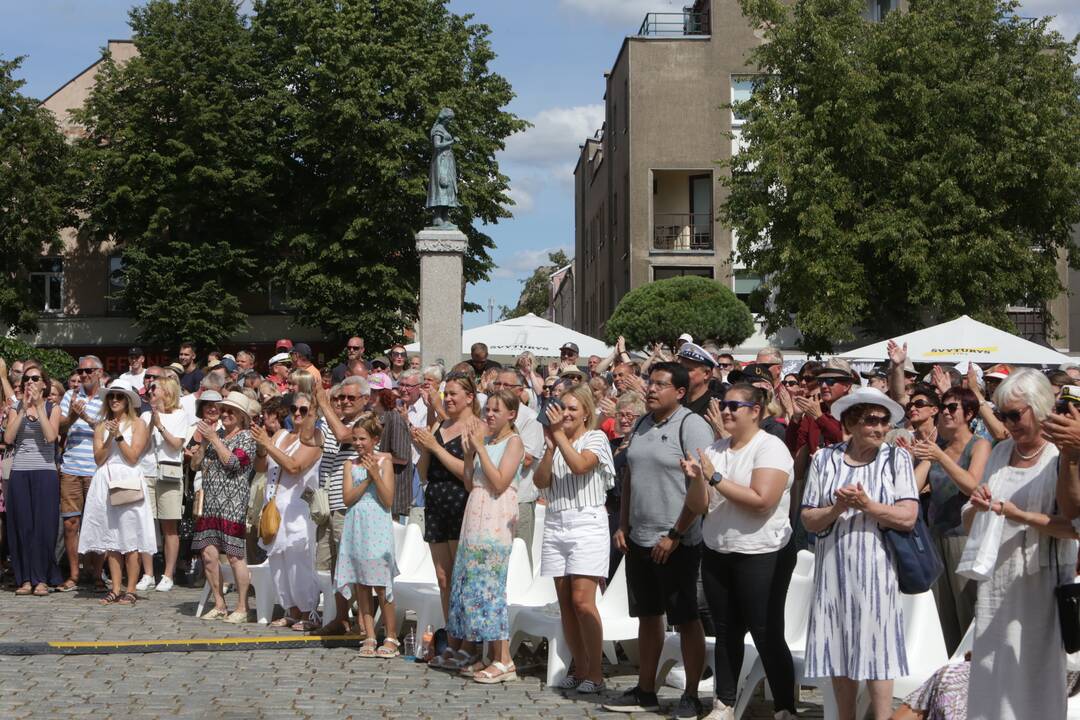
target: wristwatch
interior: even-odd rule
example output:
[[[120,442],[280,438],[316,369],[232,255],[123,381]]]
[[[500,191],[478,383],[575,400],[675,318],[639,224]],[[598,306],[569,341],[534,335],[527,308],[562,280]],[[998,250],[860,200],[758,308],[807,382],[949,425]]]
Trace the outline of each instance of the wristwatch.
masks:
[[[709,486],[714,488],[720,484],[723,478],[719,472],[715,472],[709,479],[708,482]]]
[[[668,531],[667,536],[668,538],[674,540],[681,540],[684,534],[680,533],[674,526]]]

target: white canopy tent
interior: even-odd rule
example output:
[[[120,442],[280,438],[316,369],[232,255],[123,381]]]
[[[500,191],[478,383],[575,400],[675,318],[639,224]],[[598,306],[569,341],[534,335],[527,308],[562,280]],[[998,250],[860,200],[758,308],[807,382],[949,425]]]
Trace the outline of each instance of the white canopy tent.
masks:
[[[909,359],[915,363],[952,364],[970,360],[982,364],[1002,363],[1055,366],[1066,363],[1076,363],[1077,359],[980,322],[964,315],[951,321],[893,338],[900,346],[907,342]],[[842,353],[840,357],[852,360],[887,360],[887,339],[876,343]]]
[[[528,350],[538,357],[559,357],[560,347],[568,341],[578,344],[581,359],[592,355],[606,357],[612,349],[601,341],[529,313],[523,316],[464,331],[462,337],[462,355],[467,357],[473,344],[479,342],[487,344],[490,357],[512,358]],[[405,348],[409,352],[419,352],[420,343],[412,343]]]

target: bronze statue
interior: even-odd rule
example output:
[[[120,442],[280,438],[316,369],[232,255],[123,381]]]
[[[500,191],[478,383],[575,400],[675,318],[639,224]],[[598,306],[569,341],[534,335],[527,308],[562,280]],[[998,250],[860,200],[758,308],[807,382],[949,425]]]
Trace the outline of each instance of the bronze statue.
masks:
[[[449,108],[443,108],[439,113],[430,131],[433,151],[430,167],[429,185],[426,207],[434,211],[434,227],[454,227],[449,218],[449,209],[459,207],[457,192],[457,170],[452,148],[455,140],[449,129],[449,125],[454,118],[454,111]]]

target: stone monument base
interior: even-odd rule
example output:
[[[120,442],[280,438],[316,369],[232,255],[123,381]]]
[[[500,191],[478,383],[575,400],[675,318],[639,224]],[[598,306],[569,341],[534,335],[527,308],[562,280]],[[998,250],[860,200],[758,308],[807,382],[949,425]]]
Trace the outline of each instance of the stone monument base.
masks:
[[[463,257],[467,248],[467,236],[455,227],[427,227],[416,234],[416,246],[420,261],[419,340],[423,367],[442,361],[447,371],[461,359],[463,280]]]

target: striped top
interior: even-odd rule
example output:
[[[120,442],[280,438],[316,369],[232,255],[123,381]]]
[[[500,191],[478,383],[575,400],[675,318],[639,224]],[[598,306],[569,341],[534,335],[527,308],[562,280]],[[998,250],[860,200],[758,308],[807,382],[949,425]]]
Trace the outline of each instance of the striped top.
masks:
[[[47,470],[56,471],[56,442],[47,442],[39,419],[32,419],[28,416],[24,416],[15,437],[12,470]],[[50,402],[46,402],[46,415],[51,414],[54,405]]]
[[[607,491],[614,487],[615,474],[609,441],[603,431],[593,430],[585,433],[571,444],[576,452],[590,451],[596,455],[600,463],[587,474],[581,475],[572,473],[560,450],[556,448],[553,458],[551,473],[551,485],[542,491],[549,511],[560,511],[570,509],[604,506],[606,498]]]
[[[342,494],[342,473],[344,461],[350,456],[354,454],[350,443],[340,444],[336,436],[324,419],[320,419],[319,427],[323,435],[322,455],[319,462],[318,474],[320,487],[327,491],[329,510],[346,510]]]
[[[93,445],[94,427],[86,422],[82,417],[78,417],[68,428],[65,449],[62,460],[61,473],[84,477],[93,477],[97,468],[93,455]],[[86,400],[85,416],[96,420],[100,416],[104,394],[103,389],[99,389],[94,398],[88,398],[81,385],[77,390],[70,390],[65,393],[60,406],[61,416],[67,416],[74,396]]]

